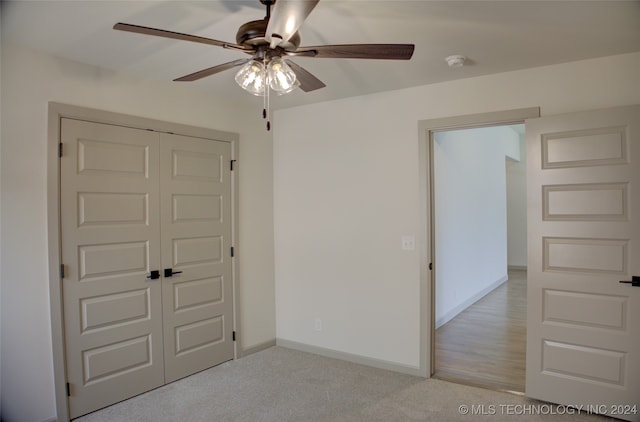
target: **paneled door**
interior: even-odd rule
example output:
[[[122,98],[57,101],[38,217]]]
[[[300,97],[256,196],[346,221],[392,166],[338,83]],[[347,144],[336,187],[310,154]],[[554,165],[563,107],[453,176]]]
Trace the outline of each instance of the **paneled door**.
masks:
[[[61,158],[61,219],[66,367],[69,386],[69,415],[74,418],[233,358],[232,326],[231,213],[230,147],[228,143],[64,118],[61,122],[61,138],[64,152]]]
[[[216,142],[169,134],[161,134],[161,215],[162,241],[165,381],[169,382],[233,358],[232,327],[232,270],[230,257],[231,239],[231,218],[230,147],[228,143]]]
[[[528,182],[528,232],[529,241],[526,394],[531,397],[633,421],[640,421],[640,287],[619,281],[631,281],[633,276],[640,276],[640,105],[533,119],[526,122]]]
[[[161,280],[148,278],[151,271],[160,268],[159,155],[158,133],[148,131],[62,118],[61,135],[64,151],[61,161],[61,221],[66,359],[70,417],[73,418],[164,384]]]

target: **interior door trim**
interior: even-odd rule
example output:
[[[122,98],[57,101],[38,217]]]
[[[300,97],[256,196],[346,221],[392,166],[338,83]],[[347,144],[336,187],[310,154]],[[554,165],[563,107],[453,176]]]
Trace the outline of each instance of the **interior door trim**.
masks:
[[[523,123],[526,119],[540,117],[540,107],[535,107],[447,117],[418,121],[419,142],[418,146],[419,168],[419,242],[420,266],[419,270],[420,278],[420,321],[419,325],[420,347],[419,353],[420,365],[419,371],[421,376],[430,377],[435,369],[435,331],[434,327],[435,315],[435,301],[434,286],[430,264],[434,262],[434,243],[431,209],[433,186],[431,142],[434,132],[457,129],[504,125],[519,123]]]
[[[50,102],[48,108],[47,159],[47,222],[48,244],[48,272],[50,303],[51,327],[56,413],[58,421],[69,421],[69,413],[66,389],[66,379],[63,304],[63,298],[61,288],[61,241],[60,218],[60,172],[59,149],[62,118],[67,118],[161,132],[178,134],[193,137],[228,142],[231,146],[231,160],[238,160],[239,134],[162,121],[53,102]],[[231,175],[232,195],[232,244],[238,248],[238,171],[233,171]],[[240,324],[239,318],[238,281],[239,259],[236,255],[233,260],[232,268],[233,304],[233,328],[235,331]],[[234,346],[234,359],[238,357],[239,351],[243,350],[238,336]],[[234,165],[234,170],[240,167]]]

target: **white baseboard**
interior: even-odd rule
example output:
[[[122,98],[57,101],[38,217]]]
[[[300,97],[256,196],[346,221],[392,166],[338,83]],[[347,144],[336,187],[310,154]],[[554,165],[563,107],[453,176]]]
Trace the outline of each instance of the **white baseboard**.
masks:
[[[411,366],[364,356],[334,350],[283,339],[277,338],[276,341],[277,346],[283,347],[296,350],[336,359],[395,372],[422,377],[427,377],[419,367]]]
[[[517,271],[527,271],[527,266],[525,265],[508,265],[508,270]]]
[[[438,329],[439,328],[454,318],[460,313],[470,306],[495,289],[504,283],[508,280],[508,275],[505,275],[488,286],[484,289],[468,299],[461,303],[457,306],[436,320],[436,324],[435,328]]]

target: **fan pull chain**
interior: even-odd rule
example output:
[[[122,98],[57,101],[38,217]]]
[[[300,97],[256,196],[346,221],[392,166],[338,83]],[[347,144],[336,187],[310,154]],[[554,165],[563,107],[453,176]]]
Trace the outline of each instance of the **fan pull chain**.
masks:
[[[262,118],[265,119],[267,118],[267,113],[266,96],[267,94],[265,93],[267,92],[263,93],[263,103]]]
[[[267,131],[270,131],[271,125],[269,118],[269,90],[270,92],[269,86],[268,75],[265,68],[264,78],[263,78],[265,85],[263,97],[263,114],[262,112],[263,119],[266,119],[267,121],[266,125]]]
[[[270,118],[270,94],[269,92],[270,90],[268,86],[266,88],[266,111],[267,117],[266,115],[267,120],[267,124],[266,125],[267,131],[270,131],[271,127]]]

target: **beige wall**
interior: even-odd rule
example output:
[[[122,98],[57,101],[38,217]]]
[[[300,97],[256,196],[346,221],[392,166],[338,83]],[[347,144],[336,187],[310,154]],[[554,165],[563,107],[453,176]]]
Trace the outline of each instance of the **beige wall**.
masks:
[[[4,44],[2,48],[2,68],[1,185],[2,193],[1,224],[2,230],[1,249],[2,373],[2,402],[3,420],[43,421],[55,417],[47,255],[46,174],[47,116],[48,102],[52,101],[226,131],[239,133],[239,262],[240,339],[245,350],[275,339],[275,315],[273,269],[272,180],[272,151],[270,135],[264,131],[262,120],[246,117],[226,99],[217,100],[213,95],[202,94],[195,90],[171,84],[132,79],[107,70],[87,66]]]
[[[519,159],[521,154],[518,134],[507,126],[498,126],[436,132],[433,138],[434,231],[436,250],[435,260],[436,282],[436,328],[440,327],[488,293],[507,280],[507,206],[505,161],[509,159]]]
[[[322,350],[329,350],[412,368],[420,366],[420,243],[415,251],[401,251],[401,236],[409,234],[421,239],[419,152],[418,122],[427,119],[540,106],[542,116],[569,112],[640,103],[640,53],[636,53],[466,79],[409,89],[294,108],[277,112],[278,125],[274,137],[274,201],[276,292],[276,331],[278,339],[288,344],[294,342]],[[323,331],[314,330],[315,318],[323,319]]]
[[[506,159],[506,166],[507,192],[507,223],[508,245],[508,267],[522,268],[527,266],[527,215],[526,192],[526,160],[525,137],[521,133],[520,138],[521,159],[518,161]]]

